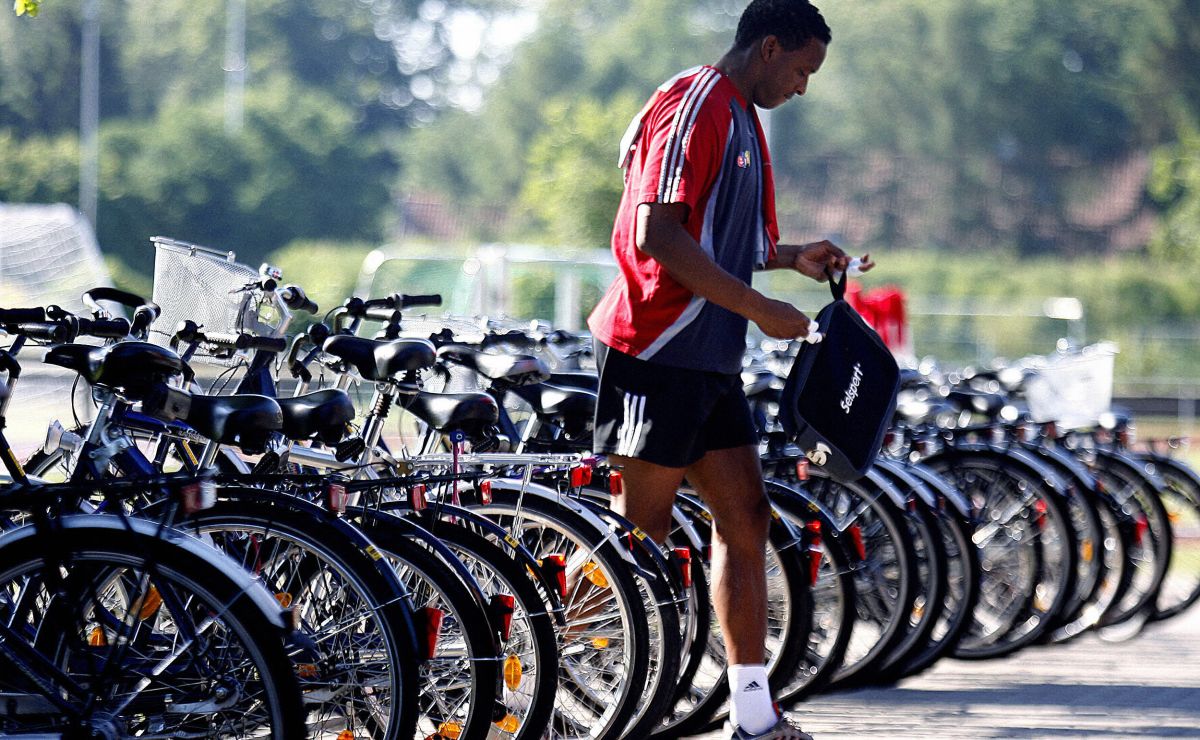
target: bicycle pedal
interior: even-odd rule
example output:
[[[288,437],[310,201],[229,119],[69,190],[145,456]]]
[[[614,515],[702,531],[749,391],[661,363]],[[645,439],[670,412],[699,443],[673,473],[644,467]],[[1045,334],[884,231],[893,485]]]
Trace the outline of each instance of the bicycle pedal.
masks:
[[[335,448],[335,457],[340,462],[345,462],[358,457],[365,451],[366,447],[364,440],[359,436],[347,438],[338,443]]]

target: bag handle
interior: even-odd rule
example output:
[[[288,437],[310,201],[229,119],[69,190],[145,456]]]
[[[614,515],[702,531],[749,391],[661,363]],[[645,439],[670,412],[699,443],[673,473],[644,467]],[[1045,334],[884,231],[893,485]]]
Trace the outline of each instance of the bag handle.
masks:
[[[836,277],[827,264],[823,271],[827,278],[833,299],[836,301],[844,299],[849,270],[845,271],[840,271]]]

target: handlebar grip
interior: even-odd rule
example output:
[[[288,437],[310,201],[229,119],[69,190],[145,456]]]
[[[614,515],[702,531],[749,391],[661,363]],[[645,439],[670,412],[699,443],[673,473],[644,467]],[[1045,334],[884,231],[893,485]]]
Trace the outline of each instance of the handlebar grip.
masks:
[[[287,349],[287,339],[284,337],[259,337],[247,335],[240,335],[245,342],[245,348],[261,351],[274,352],[282,352]]]
[[[373,308],[367,308],[363,313],[363,317],[368,319],[390,323],[400,319],[401,315],[397,309],[389,307],[377,307]]]
[[[28,308],[0,309],[0,324],[16,324],[44,322],[46,317],[44,308],[39,307],[37,308]]]
[[[16,325],[16,332],[30,338],[62,343],[70,340],[70,331],[68,326],[64,323],[36,322],[23,322]]]
[[[400,305],[396,308],[403,308],[415,306],[438,306],[442,305],[442,296],[439,294],[425,294],[421,295],[400,295]]]
[[[248,335],[211,332],[205,332],[195,334],[195,339],[211,345],[216,345],[222,348],[239,350],[247,348],[247,339],[253,338]]]
[[[130,334],[138,335],[142,335],[149,327],[161,314],[161,308],[156,304],[151,302],[139,306],[135,309],[133,318],[130,329]]]
[[[288,285],[280,292],[280,296],[285,305],[290,309],[311,314],[316,314],[319,310],[318,304],[308,298],[303,289],[296,285]]]
[[[131,327],[131,322],[123,318],[98,320],[80,319],[79,324],[78,334],[104,338],[123,338],[129,335]]]

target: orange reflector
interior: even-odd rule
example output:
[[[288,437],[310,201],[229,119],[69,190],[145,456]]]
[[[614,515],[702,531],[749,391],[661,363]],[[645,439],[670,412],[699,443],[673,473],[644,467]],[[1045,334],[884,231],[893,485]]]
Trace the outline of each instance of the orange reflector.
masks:
[[[275,597],[276,601],[285,609],[289,608],[293,602],[293,598],[291,594],[286,592],[276,592]]]
[[[1089,539],[1085,539],[1082,544],[1081,549],[1081,556],[1084,562],[1091,562],[1094,557],[1094,543]]]
[[[610,639],[606,637],[595,637],[597,638],[592,638],[591,643],[594,648],[599,649],[604,649],[608,647],[610,643]]]
[[[848,529],[860,560],[866,560],[866,555],[865,546],[862,535],[861,528],[859,525],[851,525]]]
[[[598,564],[593,561],[589,561],[583,565],[582,571],[585,577],[594,585],[599,588],[609,588],[609,582],[607,577]]]
[[[462,733],[462,725],[455,722],[444,722],[438,728],[436,736],[444,740],[458,740]]]
[[[611,495],[616,496],[624,494],[623,477],[621,471],[612,471],[609,475],[609,488]]]
[[[513,613],[515,609],[515,597],[508,594],[494,594],[490,600],[490,606],[492,613],[496,619],[502,641],[507,642],[510,638]]]
[[[419,511],[423,510],[427,507],[426,490],[425,484],[415,484],[410,491],[410,502],[414,510]]]
[[[88,637],[88,645],[95,647],[104,647],[108,645],[106,634],[102,628],[98,627],[94,627],[91,631]]]
[[[491,504],[493,500],[492,489],[492,482],[489,480],[480,481],[479,488],[479,499],[482,504]]]
[[[416,615],[420,634],[425,638],[418,643],[421,650],[420,659],[425,660],[432,659],[436,654],[436,648],[440,635],[443,620],[445,612],[435,607],[423,607],[417,611]]]
[[[687,547],[678,547],[673,549],[672,554],[679,567],[681,576],[682,583],[684,588],[691,588],[692,584],[691,563],[691,550]]]
[[[517,691],[523,679],[523,666],[519,658],[514,655],[510,655],[504,660],[503,673],[503,677],[506,687],[511,691]]]
[[[508,733],[516,733],[520,727],[520,720],[512,714],[506,714],[504,717],[494,723],[501,731]]]
[[[301,678],[316,678],[318,675],[318,670],[316,664],[306,663],[297,664],[295,668],[297,675]]]
[[[337,735],[337,740],[355,740],[354,733],[350,730],[343,730]]]
[[[138,615],[141,620],[146,620],[153,616],[162,604],[163,600],[159,592],[154,586],[150,586],[142,600],[139,608]]]

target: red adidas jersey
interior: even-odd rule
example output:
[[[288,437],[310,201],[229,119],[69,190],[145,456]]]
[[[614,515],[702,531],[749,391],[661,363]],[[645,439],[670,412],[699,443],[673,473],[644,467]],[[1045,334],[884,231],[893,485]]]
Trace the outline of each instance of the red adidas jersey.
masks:
[[[712,66],[689,69],[662,85],[631,124],[621,144],[621,165],[626,168],[624,192],[613,229],[612,247],[620,272],[587,321],[594,336],[607,345],[632,356],[662,364],[723,372],[739,372],[745,347],[746,320],[691,293],[667,273],[660,263],[636,247],[636,211],[642,203],[686,203],[690,208],[685,228],[716,263],[745,282],[774,255],[779,234],[774,209],[774,188],[766,142],[754,108],[743,99],[731,81]]]

